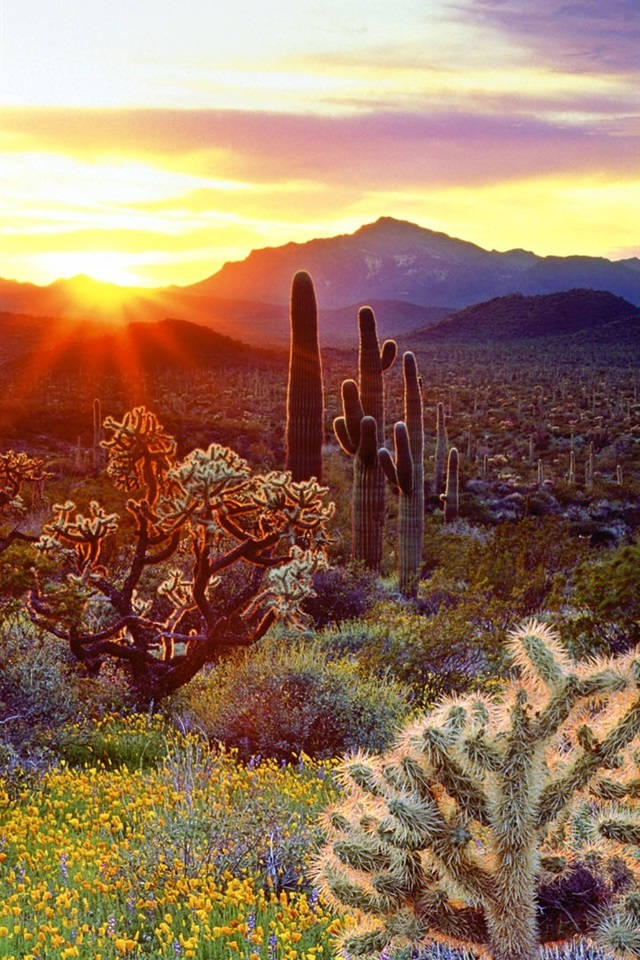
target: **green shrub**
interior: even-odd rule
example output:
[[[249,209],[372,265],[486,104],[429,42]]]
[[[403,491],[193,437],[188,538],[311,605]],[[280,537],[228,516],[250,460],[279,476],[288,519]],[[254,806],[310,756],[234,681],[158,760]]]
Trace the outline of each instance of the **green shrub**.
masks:
[[[131,769],[144,769],[157,766],[167,755],[174,730],[159,715],[134,714],[124,717],[110,714],[95,722],[78,722],[66,726],[52,734],[51,748],[71,766],[100,766],[109,769],[124,767]]]
[[[117,673],[105,671],[95,679],[79,675],[77,664],[65,644],[38,629],[21,614],[12,614],[1,623],[0,668],[0,769],[13,770],[23,764],[31,768],[43,765],[50,756],[50,747],[56,731],[79,719],[97,717],[114,710],[119,710],[127,705],[126,683]]]
[[[318,571],[313,577],[313,587],[316,595],[305,600],[303,606],[304,612],[311,616],[316,627],[321,628],[330,623],[336,624],[346,620],[364,616],[376,601],[382,599],[384,592],[376,573],[354,564],[344,566],[332,566],[327,569]]]
[[[238,749],[243,758],[259,755],[288,761],[303,753],[313,758],[327,758],[360,746],[375,751],[383,749],[390,743],[397,726],[406,716],[410,708],[409,700],[397,683],[362,676],[356,665],[344,659],[331,659],[318,644],[294,642],[283,637],[266,639],[256,649],[218,666],[201,678],[194,678],[183,697],[173,699],[173,709],[185,711],[188,722],[198,727],[208,738]]]

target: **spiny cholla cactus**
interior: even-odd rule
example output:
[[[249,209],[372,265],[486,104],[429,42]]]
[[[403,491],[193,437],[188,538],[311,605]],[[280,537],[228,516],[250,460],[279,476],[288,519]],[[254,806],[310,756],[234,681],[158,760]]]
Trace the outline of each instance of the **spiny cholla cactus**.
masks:
[[[341,940],[341,956],[375,956],[391,945],[443,942],[482,950],[494,960],[538,960],[541,940],[536,913],[537,887],[567,867],[576,855],[566,837],[572,804],[638,794],[638,778],[624,764],[640,740],[640,663],[631,656],[577,665],[572,663],[549,628],[531,620],[510,635],[510,648],[520,673],[497,701],[477,694],[444,700],[434,711],[410,724],[400,735],[393,751],[383,756],[356,755],[345,760],[341,771],[346,797],[325,814],[326,845],[317,863],[317,879],[330,902],[354,911],[357,918]],[[639,896],[629,896],[599,922],[599,941],[622,956],[640,956]],[[607,815],[596,822],[598,852],[640,842],[640,821],[631,806],[622,820]],[[627,858],[629,876],[640,873],[640,861]]]
[[[291,292],[290,313],[291,333],[289,371],[287,396],[286,449],[285,469],[290,471],[295,482],[315,477],[318,481],[322,479],[322,447],[324,428],[324,399],[321,360],[318,335],[316,299],[312,279],[306,271],[298,271],[293,278]]]
[[[56,506],[40,540],[40,549],[61,556],[64,576],[31,592],[30,606],[33,617],[50,631],[69,641],[72,651],[93,671],[107,655],[127,661],[140,700],[158,699],[188,681],[202,666],[236,647],[256,641],[277,618],[293,626],[306,622],[300,605],[312,591],[311,577],[325,562],[324,549],[334,505],[325,503],[326,490],[315,479],[295,482],[287,471],[253,475],[245,459],[217,443],[177,461],[175,440],[165,432],[155,415],[139,406],[118,421],[108,418],[104,425],[111,434],[102,444],[109,453],[108,472],[117,488],[139,496],[128,499],[125,506],[134,523],[134,534],[129,533],[128,555],[118,557],[125,569],[110,575],[107,556],[119,529],[119,518],[92,502],[88,516],[78,513],[72,501]],[[224,577],[230,568],[243,561],[247,564],[243,587],[225,591]],[[150,584],[152,569],[183,557],[181,566],[171,568],[155,592]]]
[[[49,476],[41,459],[29,455],[24,452],[9,451],[0,455],[0,553],[16,540],[35,542],[38,538],[19,529],[26,514],[27,510],[21,493],[26,484],[31,483],[39,490],[45,479]]]

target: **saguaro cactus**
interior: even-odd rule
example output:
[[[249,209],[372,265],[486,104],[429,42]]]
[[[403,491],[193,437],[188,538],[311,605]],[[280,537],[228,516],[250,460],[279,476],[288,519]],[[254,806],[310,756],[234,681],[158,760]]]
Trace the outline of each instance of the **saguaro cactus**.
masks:
[[[434,473],[434,496],[439,497],[444,490],[445,476],[445,469],[447,454],[447,448],[448,444],[446,432],[444,404],[440,401],[437,405],[436,432],[436,439]]]
[[[372,569],[380,569],[383,516],[380,511],[380,501],[377,495],[378,447],[376,419],[364,415],[357,383],[352,380],[345,380],[342,385],[342,399],[344,415],[334,420],[334,431],[343,451],[354,457],[353,472],[352,518],[352,556],[357,561],[362,561]]]
[[[457,448],[453,447],[449,451],[447,464],[446,483],[445,492],[439,496],[443,504],[444,518],[445,523],[455,522],[458,518],[459,512],[459,457]]]
[[[299,271],[294,275],[291,291],[290,319],[291,327],[290,354],[287,396],[286,449],[285,469],[290,470],[294,481],[306,480],[315,477],[320,481],[322,474],[322,455],[324,404],[321,361],[318,335],[316,299],[312,279],[306,271]]]
[[[415,946],[437,941],[476,948],[496,960],[538,960],[542,937],[536,914],[537,890],[568,868],[572,850],[565,848],[566,819],[590,791],[592,805],[637,792],[637,782],[626,768],[640,740],[640,662],[631,654],[605,662],[571,663],[551,630],[534,620],[511,633],[510,646],[520,674],[496,701],[477,694],[446,700],[429,714],[413,722],[400,734],[392,751],[384,756],[355,755],[343,763],[344,798],[325,814],[326,845],[316,865],[319,883],[330,901],[358,914],[340,943],[342,956],[377,956],[388,946],[409,942]],[[597,925],[598,940],[621,956],[637,956],[638,897],[625,890],[623,902],[611,904],[609,917]],[[611,816],[608,802],[601,822],[597,823],[599,851],[617,853],[621,842],[639,843],[638,815],[627,809],[622,819]]]
[[[359,335],[359,384],[350,379],[342,384],[343,416],[334,420],[334,431],[343,450],[354,457],[354,470],[352,516],[352,554],[355,560],[361,560],[371,569],[378,571],[381,563],[385,508],[384,476],[378,463],[377,445],[384,442],[385,412],[383,374],[394,362],[397,348],[394,340],[387,340],[380,349],[374,312],[366,305],[360,309],[358,317]],[[361,434],[360,421],[364,415],[372,417],[377,425],[375,456],[367,449],[360,449]],[[373,436],[370,423],[365,429],[367,441]]]
[[[380,464],[393,487],[397,489],[399,497],[398,514],[398,558],[400,591],[407,596],[416,595],[422,560],[424,521],[424,469],[423,465],[424,443],[423,404],[415,355],[411,352],[405,352],[403,356],[404,396],[404,422],[397,423],[394,428],[395,448],[395,460],[384,447],[379,450]]]

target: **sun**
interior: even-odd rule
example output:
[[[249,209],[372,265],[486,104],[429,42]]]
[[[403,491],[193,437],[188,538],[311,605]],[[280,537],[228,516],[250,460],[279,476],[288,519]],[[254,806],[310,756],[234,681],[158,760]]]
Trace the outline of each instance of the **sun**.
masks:
[[[55,278],[86,278],[90,281],[97,281],[103,284],[111,284],[120,287],[138,287],[143,285],[140,278],[134,271],[131,256],[117,251],[73,251],[52,255],[47,258],[47,272]]]

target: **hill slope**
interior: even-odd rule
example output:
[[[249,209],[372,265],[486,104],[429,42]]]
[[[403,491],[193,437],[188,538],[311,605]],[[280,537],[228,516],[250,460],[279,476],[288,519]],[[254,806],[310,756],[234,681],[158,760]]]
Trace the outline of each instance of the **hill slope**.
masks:
[[[599,334],[611,323],[636,319],[638,336],[640,336],[640,314],[633,304],[606,291],[575,289],[559,293],[530,296],[518,294],[497,298],[468,307],[449,316],[437,324],[414,331],[410,336],[416,342],[462,341],[467,342],[504,341],[577,334],[590,338]]]

